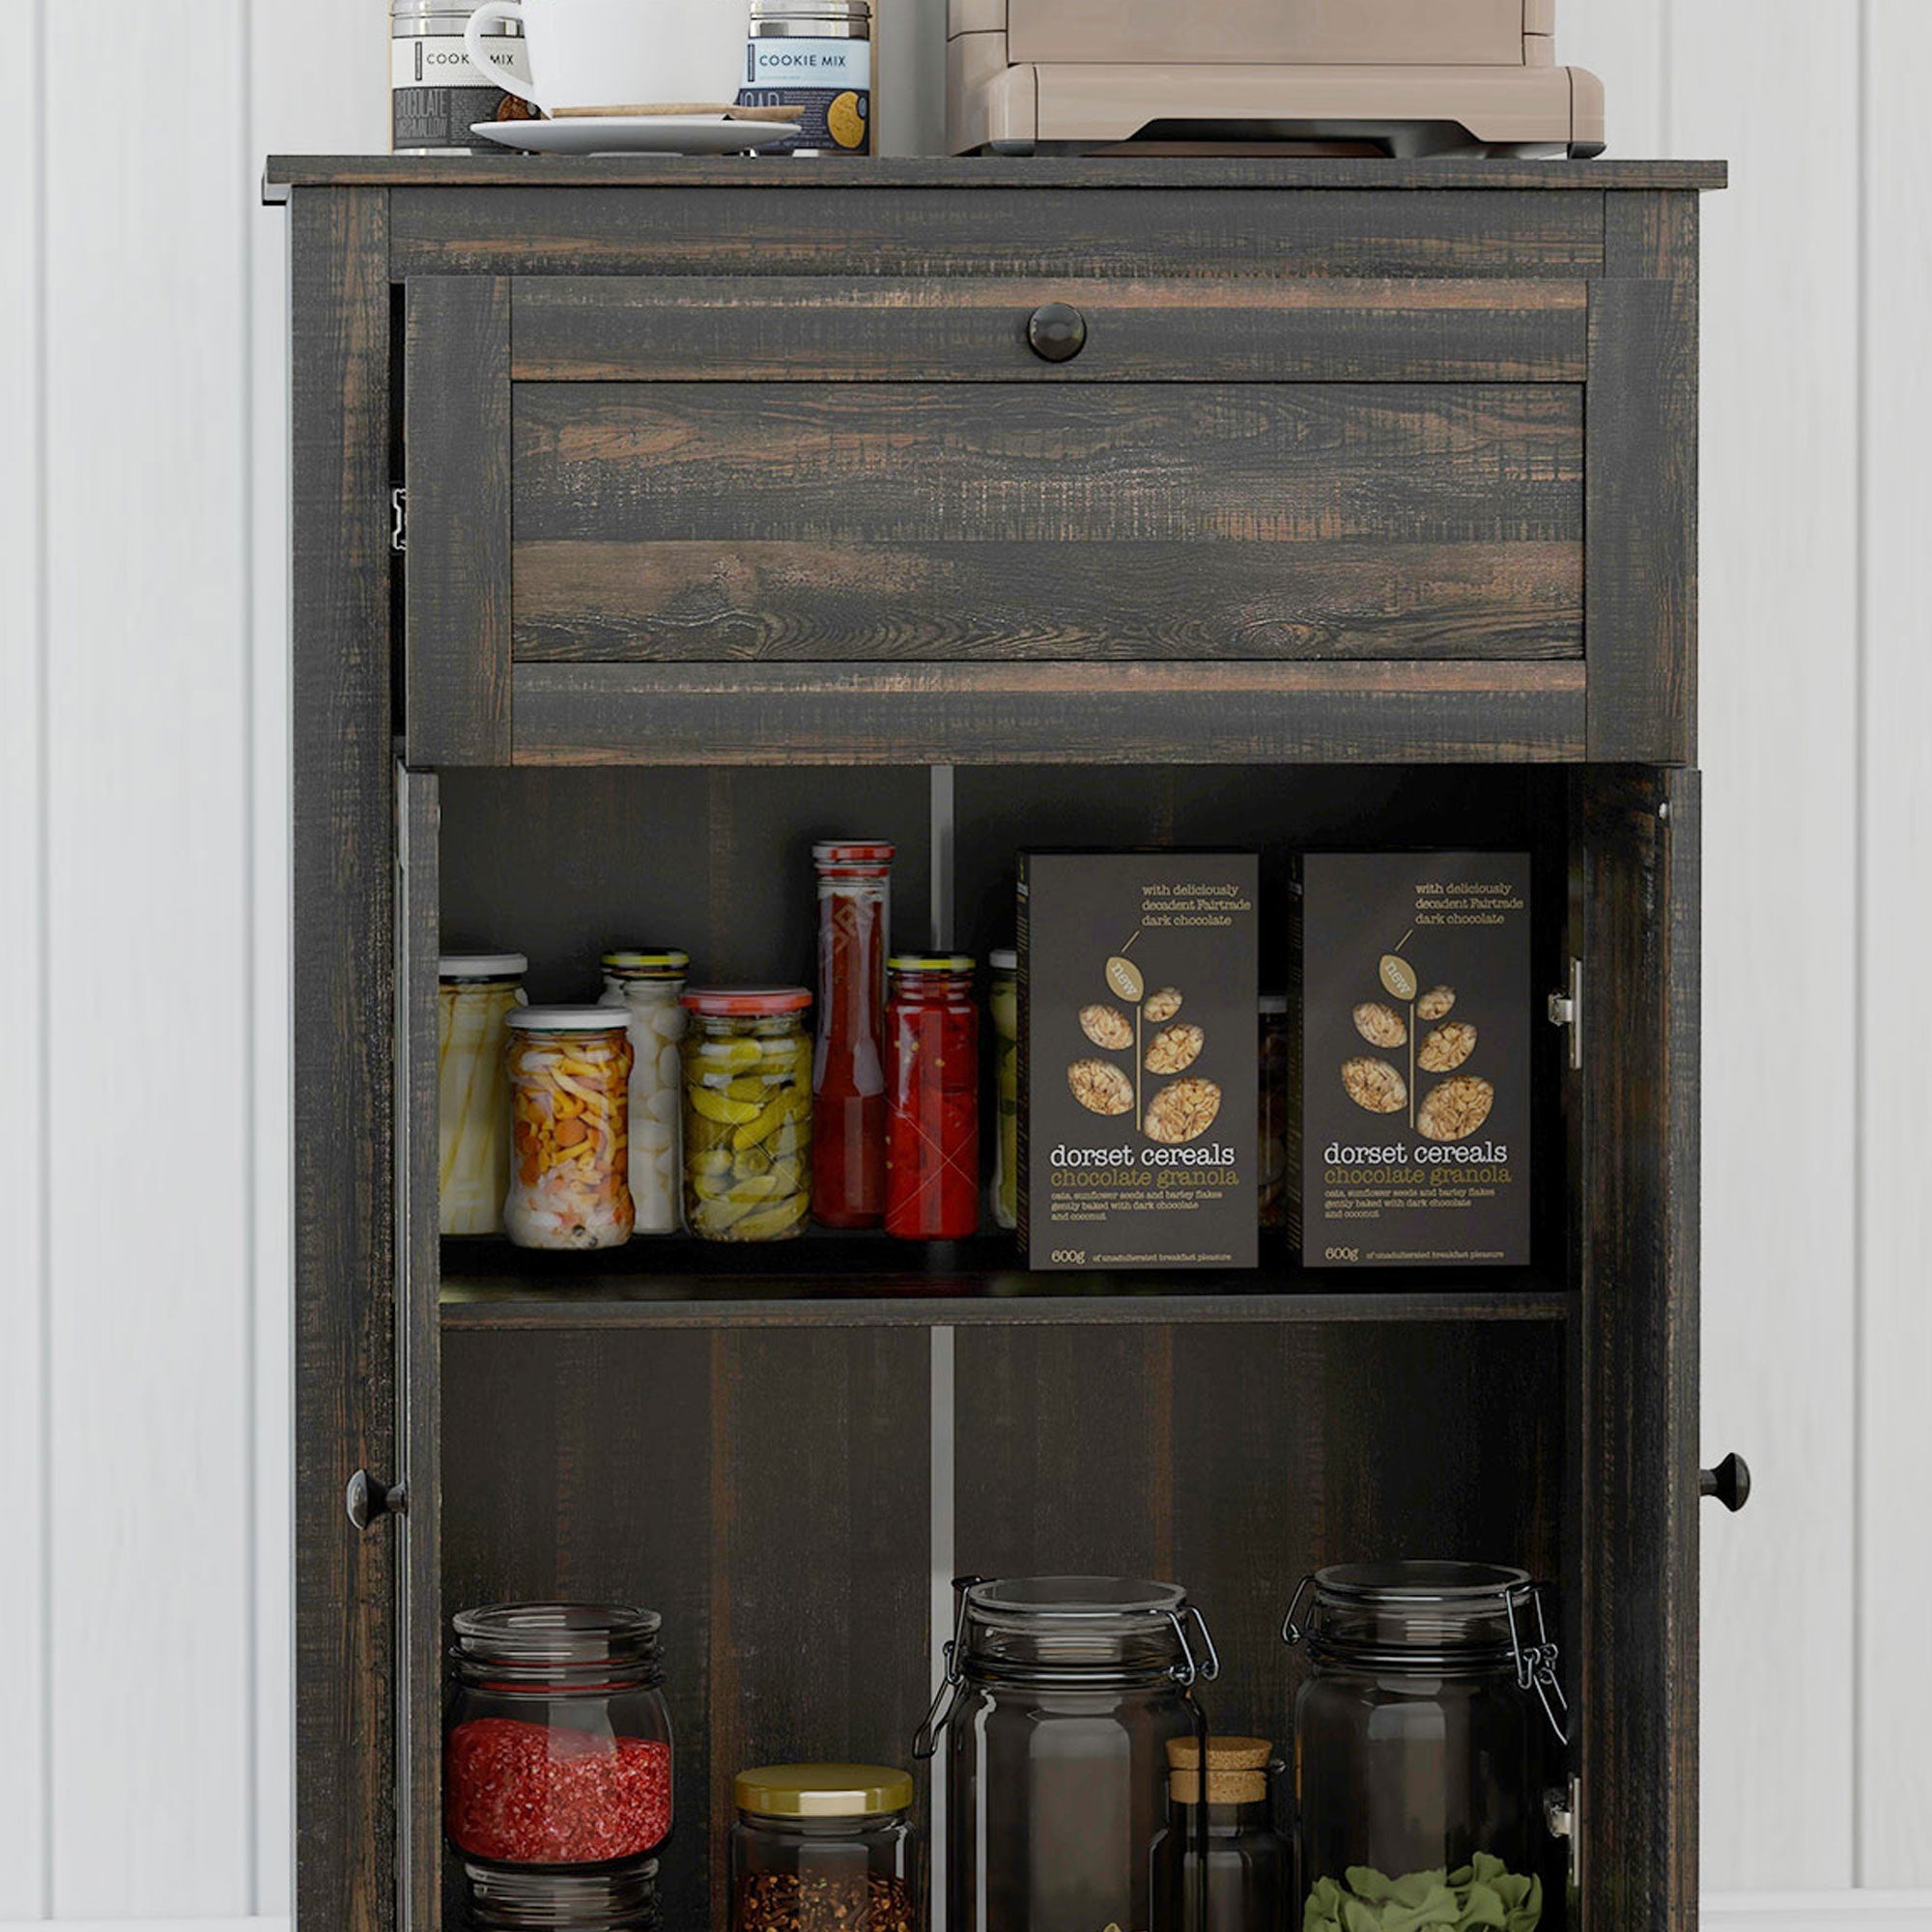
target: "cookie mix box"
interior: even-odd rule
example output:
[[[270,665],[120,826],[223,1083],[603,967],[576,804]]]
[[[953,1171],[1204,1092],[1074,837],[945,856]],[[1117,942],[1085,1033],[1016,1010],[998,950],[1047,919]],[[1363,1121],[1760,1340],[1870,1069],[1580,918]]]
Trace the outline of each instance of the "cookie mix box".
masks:
[[[1259,861],[1253,852],[1028,852],[1019,860],[1019,1227],[1030,1268],[1046,1270],[1253,1267],[1257,1260]]]
[[[1530,857],[1523,852],[1304,854],[1293,888],[1291,1040],[1299,1057],[1292,1075],[1290,1235],[1305,1266],[1516,1265],[1530,1262],[1531,991]]]

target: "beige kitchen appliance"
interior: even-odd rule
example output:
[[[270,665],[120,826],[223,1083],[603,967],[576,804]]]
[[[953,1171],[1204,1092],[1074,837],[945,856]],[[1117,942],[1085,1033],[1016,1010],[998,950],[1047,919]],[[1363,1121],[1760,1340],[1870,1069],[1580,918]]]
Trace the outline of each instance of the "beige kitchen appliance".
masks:
[[[1604,147],[1604,88],[1592,73],[1553,63],[1553,0],[949,0],[949,145],[952,153],[1253,152],[1423,156],[1448,153],[1594,157]]]

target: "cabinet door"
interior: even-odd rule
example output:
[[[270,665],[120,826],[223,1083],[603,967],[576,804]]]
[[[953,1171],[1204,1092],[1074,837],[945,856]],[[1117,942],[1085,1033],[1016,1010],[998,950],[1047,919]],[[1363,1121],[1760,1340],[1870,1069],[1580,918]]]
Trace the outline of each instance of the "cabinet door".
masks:
[[[1588,1932],[1667,1932],[1693,1923],[1697,1903],[1698,1350],[1697,1290],[1699,914],[1698,774],[1639,768],[1592,768],[1573,787],[1580,861],[1576,886],[1583,1014],[1577,1117],[1581,1179],[1576,1223],[1581,1253],[1580,1668],[1577,1674],[1581,1784],[1580,1883]]]

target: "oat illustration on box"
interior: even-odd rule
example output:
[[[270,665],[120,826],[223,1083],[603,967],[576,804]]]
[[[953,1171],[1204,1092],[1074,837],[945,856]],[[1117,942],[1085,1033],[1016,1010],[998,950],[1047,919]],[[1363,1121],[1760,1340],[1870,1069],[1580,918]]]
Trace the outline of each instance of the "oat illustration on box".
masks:
[[[1490,1117],[1496,1095],[1490,1080],[1460,1071],[1479,1050],[1479,1028],[1469,1020],[1447,1020],[1457,1002],[1456,988],[1438,983],[1426,991],[1403,951],[1415,936],[1413,927],[1379,960],[1378,978],[1390,1001],[1366,1001],[1351,1009],[1355,1030],[1369,1045],[1387,1051],[1407,1048],[1406,1075],[1397,1063],[1371,1056],[1352,1057],[1341,1065],[1341,1081],[1351,1102],[1371,1114],[1387,1115],[1407,1110],[1410,1128],[1432,1142],[1460,1142],[1476,1133]],[[1458,1076],[1441,1080],[1419,1096],[1417,1074]],[[1417,1027],[1428,1028],[1418,1040]]]
[[[1073,1061],[1066,1069],[1071,1095],[1090,1112],[1108,1117],[1136,1111],[1144,1136],[1161,1145],[1182,1145],[1195,1141],[1211,1127],[1220,1110],[1223,1090],[1215,1081],[1199,1077],[1169,1080],[1143,1102],[1141,1072],[1167,1077],[1187,1072],[1208,1044],[1204,1027],[1176,1019],[1185,1003],[1182,991],[1170,985],[1148,994],[1143,974],[1128,956],[1138,931],[1106,962],[1103,978],[1108,990],[1134,1010],[1132,1020],[1115,1005],[1098,1001],[1081,1008],[1078,1017],[1081,1032],[1094,1046],[1134,1054],[1133,1078],[1113,1061],[1089,1056]]]

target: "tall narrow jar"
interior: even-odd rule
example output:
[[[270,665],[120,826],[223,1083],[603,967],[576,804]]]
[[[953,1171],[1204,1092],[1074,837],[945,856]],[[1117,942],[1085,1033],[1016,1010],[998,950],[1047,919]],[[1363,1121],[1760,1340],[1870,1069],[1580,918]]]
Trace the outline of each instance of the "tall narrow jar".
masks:
[[[528,962],[523,953],[443,954],[439,963],[439,1051],[438,1077],[440,1232],[448,1236],[493,1235],[500,1232],[510,1169],[509,1084],[505,1059],[508,1014],[526,1002],[523,981]]]
[[[988,1005],[994,1032],[994,1092],[996,1111],[996,1133],[991,1202],[994,1221],[1004,1231],[1017,1228],[1017,1127],[1019,1090],[1018,1052],[1017,954],[1013,949],[996,949],[989,953],[990,979]]]
[[[626,1010],[633,1059],[629,1087],[629,1178],[637,1234],[673,1233],[681,1226],[681,1151],[682,1077],[680,1044],[686,1033],[686,1011],[680,1002],[689,962],[686,952],[671,948],[609,952],[603,955],[604,988],[599,1004]]]
[[[958,953],[893,954],[887,1022],[888,1118],[885,1225],[887,1234],[903,1238],[956,1239],[971,1236],[978,1227],[980,1179],[978,1013],[973,998],[973,959]]]
[[[889,841],[827,841],[814,846],[818,901],[818,1028],[813,1062],[811,1205],[814,1219],[837,1230],[875,1227],[883,1220],[885,1202],[886,1081],[882,1041],[890,911],[890,873],[895,848]]]

